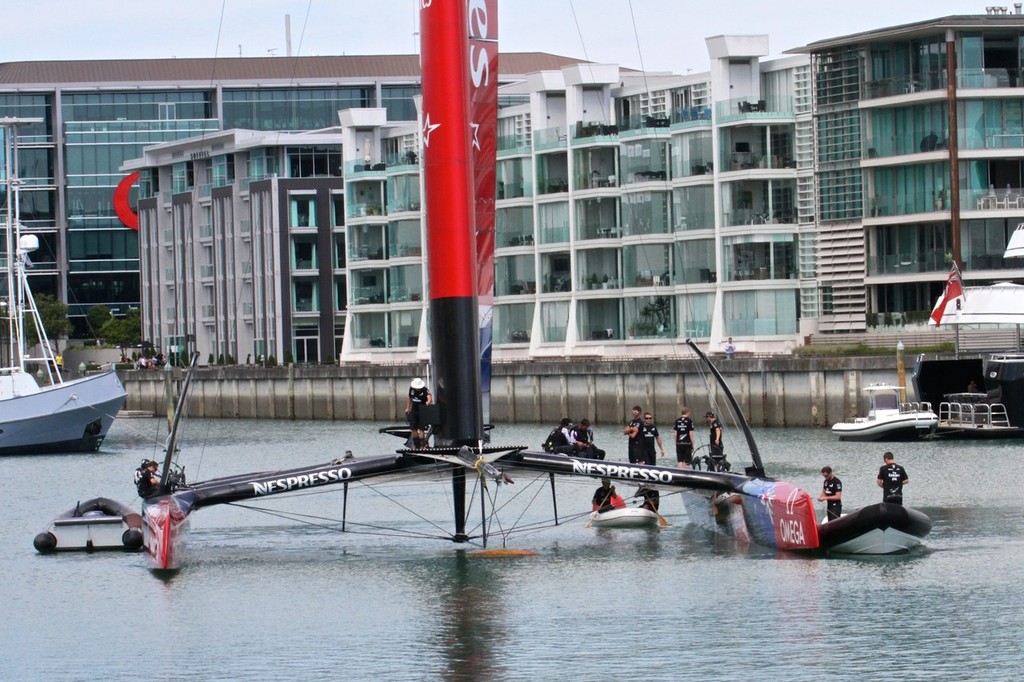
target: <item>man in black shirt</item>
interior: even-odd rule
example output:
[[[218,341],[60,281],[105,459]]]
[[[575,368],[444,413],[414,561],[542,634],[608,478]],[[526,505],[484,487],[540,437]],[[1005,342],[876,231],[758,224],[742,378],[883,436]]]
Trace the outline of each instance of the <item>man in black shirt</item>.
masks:
[[[885,464],[880,468],[877,479],[877,485],[883,489],[883,502],[902,505],[902,488],[909,483],[909,479],[904,468],[894,462],[894,453],[886,451],[883,456]]]
[[[664,449],[661,437],[659,432],[653,421],[653,417],[651,413],[645,413],[643,419],[638,438],[640,442],[640,453],[638,459],[638,463],[650,465],[656,465],[655,444],[662,457],[664,457]]]
[[[715,471],[728,471],[729,467],[726,461],[722,437],[723,437],[723,428],[721,423],[713,411],[707,411],[705,418],[709,426],[709,453],[711,461],[711,469]]]
[[[624,433],[628,439],[628,461],[631,463],[638,463],[641,457],[640,448],[640,429],[643,423],[640,416],[642,409],[639,405],[635,405],[632,409],[631,413],[632,417],[624,429]]]
[[[684,406],[681,410],[681,416],[676,421],[674,427],[676,447],[677,463],[677,468],[691,468],[692,462],[692,455],[694,447],[694,434],[693,436],[694,425],[690,415],[690,409]]]
[[[837,519],[841,516],[842,504],[841,500],[842,496],[842,483],[840,479],[833,474],[831,467],[825,466],[820,470],[824,478],[822,493],[818,496],[818,501],[826,501],[827,505],[827,519],[830,521]]]
[[[141,498],[145,499],[154,495],[159,491],[159,480],[156,474],[158,463],[152,460],[146,460],[135,472],[134,479],[137,489],[138,494]]]

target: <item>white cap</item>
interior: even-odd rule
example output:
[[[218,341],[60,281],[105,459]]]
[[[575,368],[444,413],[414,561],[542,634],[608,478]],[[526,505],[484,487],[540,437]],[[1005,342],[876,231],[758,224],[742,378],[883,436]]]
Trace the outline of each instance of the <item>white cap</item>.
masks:
[[[420,378],[414,378],[411,383],[411,388],[418,390],[425,387],[425,382]]]

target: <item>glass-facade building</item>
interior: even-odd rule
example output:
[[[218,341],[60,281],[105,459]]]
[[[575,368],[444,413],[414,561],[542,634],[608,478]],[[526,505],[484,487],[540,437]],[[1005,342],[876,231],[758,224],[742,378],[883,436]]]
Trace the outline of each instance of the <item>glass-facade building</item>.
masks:
[[[414,55],[380,57],[300,57],[0,63],[0,117],[39,118],[41,123],[19,127],[19,176],[23,180],[20,205],[23,228],[38,235],[41,248],[33,254],[32,286],[36,292],[51,294],[68,303],[78,338],[93,338],[99,332],[87,328],[85,313],[91,305],[104,304],[120,315],[141,303],[139,237],[116,214],[114,192],[126,174],[120,170],[126,161],[141,157],[146,146],[233,129],[292,132],[335,127],[341,109],[381,107],[395,120],[415,120],[414,98],[419,92],[419,61]],[[502,79],[521,81],[523,73],[576,61],[540,53],[502,55]],[[137,204],[137,184],[130,192],[130,205]]]
[[[924,327],[954,260],[954,222],[958,222],[961,268],[966,282],[973,285],[1010,280],[1019,273],[1019,265],[1002,258],[1010,233],[1024,218],[1024,134],[1024,16],[991,10],[990,14],[944,18],[816,42],[800,49],[811,56],[814,72],[819,239],[822,251],[820,279],[822,307],[821,329],[840,331]]]

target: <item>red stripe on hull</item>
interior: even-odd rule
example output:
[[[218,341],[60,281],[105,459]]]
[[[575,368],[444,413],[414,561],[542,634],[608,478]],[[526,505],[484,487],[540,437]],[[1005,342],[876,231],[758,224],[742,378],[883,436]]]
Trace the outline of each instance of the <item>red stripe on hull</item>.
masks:
[[[181,567],[184,558],[189,522],[188,517],[171,497],[145,505],[143,512],[144,521],[143,525],[144,543],[151,570],[175,570]]]

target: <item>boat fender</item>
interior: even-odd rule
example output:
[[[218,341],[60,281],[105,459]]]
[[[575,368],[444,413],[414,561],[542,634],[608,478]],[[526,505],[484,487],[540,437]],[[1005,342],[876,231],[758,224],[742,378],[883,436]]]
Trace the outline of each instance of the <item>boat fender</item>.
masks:
[[[100,419],[98,419],[93,421],[86,425],[85,430],[85,434],[92,436],[99,434],[102,428],[102,423]]]
[[[35,549],[41,553],[46,553],[55,551],[57,544],[56,536],[49,532],[42,532],[35,536],[33,543]]]
[[[141,531],[135,528],[130,528],[122,534],[122,542],[126,550],[140,550],[143,546],[143,535]]]

